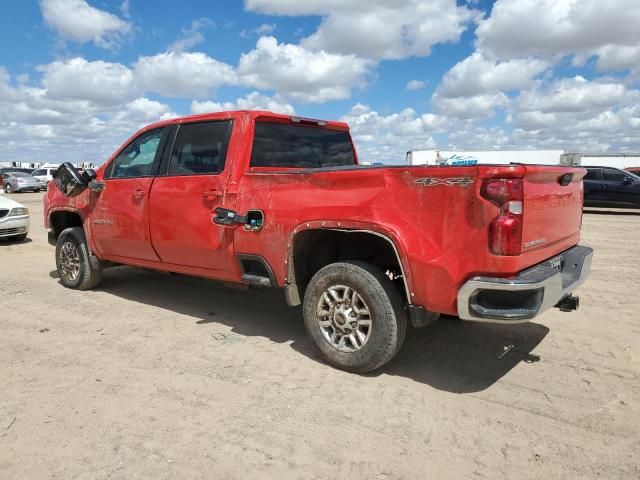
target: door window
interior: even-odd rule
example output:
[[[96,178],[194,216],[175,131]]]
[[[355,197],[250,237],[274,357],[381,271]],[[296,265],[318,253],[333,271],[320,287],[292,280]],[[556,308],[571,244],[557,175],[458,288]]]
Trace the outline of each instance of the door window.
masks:
[[[587,172],[586,177],[585,175],[584,180],[592,180],[597,181],[602,180],[601,170],[599,169],[588,169]]]
[[[32,173],[32,176],[45,176],[46,174],[46,170],[40,169],[41,170],[37,170]]]
[[[615,169],[607,168],[603,170],[603,181],[619,182],[623,182],[626,176],[623,172]]]
[[[155,172],[155,166],[160,156],[158,150],[165,128],[163,127],[143,133],[122,150],[118,156],[111,162],[106,175],[107,178],[127,178],[153,176]]]
[[[228,139],[231,128],[231,121],[213,121],[180,125],[172,152],[168,175],[191,175],[218,174],[224,170]]]

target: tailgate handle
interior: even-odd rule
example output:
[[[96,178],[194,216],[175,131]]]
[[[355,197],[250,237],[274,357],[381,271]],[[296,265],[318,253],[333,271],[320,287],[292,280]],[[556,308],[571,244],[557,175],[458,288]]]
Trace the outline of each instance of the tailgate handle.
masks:
[[[570,184],[572,182],[573,178],[573,173],[566,173],[558,178],[558,183],[562,186],[566,186]]]

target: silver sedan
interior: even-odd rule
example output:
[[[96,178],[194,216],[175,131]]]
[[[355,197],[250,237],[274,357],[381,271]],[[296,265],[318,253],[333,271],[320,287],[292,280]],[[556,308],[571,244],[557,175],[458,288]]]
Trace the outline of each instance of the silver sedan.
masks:
[[[41,190],[42,186],[42,182],[29,174],[21,172],[5,172],[1,174],[3,178],[3,182],[2,182],[5,193],[10,193],[28,191],[36,192]]]

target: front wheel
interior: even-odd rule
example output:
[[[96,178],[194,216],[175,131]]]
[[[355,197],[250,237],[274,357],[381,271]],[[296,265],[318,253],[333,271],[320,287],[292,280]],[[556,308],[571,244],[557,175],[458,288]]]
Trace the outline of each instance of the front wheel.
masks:
[[[13,192],[13,190],[10,184],[5,184],[4,187],[4,192],[8,194]]]
[[[407,325],[406,314],[400,294],[389,278],[378,268],[368,263],[359,261],[347,261],[328,265],[317,272],[310,281],[305,294],[303,307],[305,324],[307,331],[327,361],[335,367],[357,373],[369,372],[383,365],[392,359],[400,348],[404,340]]]
[[[92,289],[97,286],[102,277],[102,269],[98,261],[94,258],[92,263],[83,229],[80,227],[72,227],[62,231],[57,240],[56,245],[56,264],[57,272],[61,282],[65,287],[73,289],[82,290]]]

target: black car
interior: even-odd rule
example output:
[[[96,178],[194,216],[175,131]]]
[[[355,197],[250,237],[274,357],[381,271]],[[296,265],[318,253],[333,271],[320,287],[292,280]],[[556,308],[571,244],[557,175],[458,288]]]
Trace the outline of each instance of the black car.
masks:
[[[631,173],[616,168],[604,167],[587,167],[587,174],[584,178],[584,205],[595,207],[622,207],[640,208],[640,177]]]

